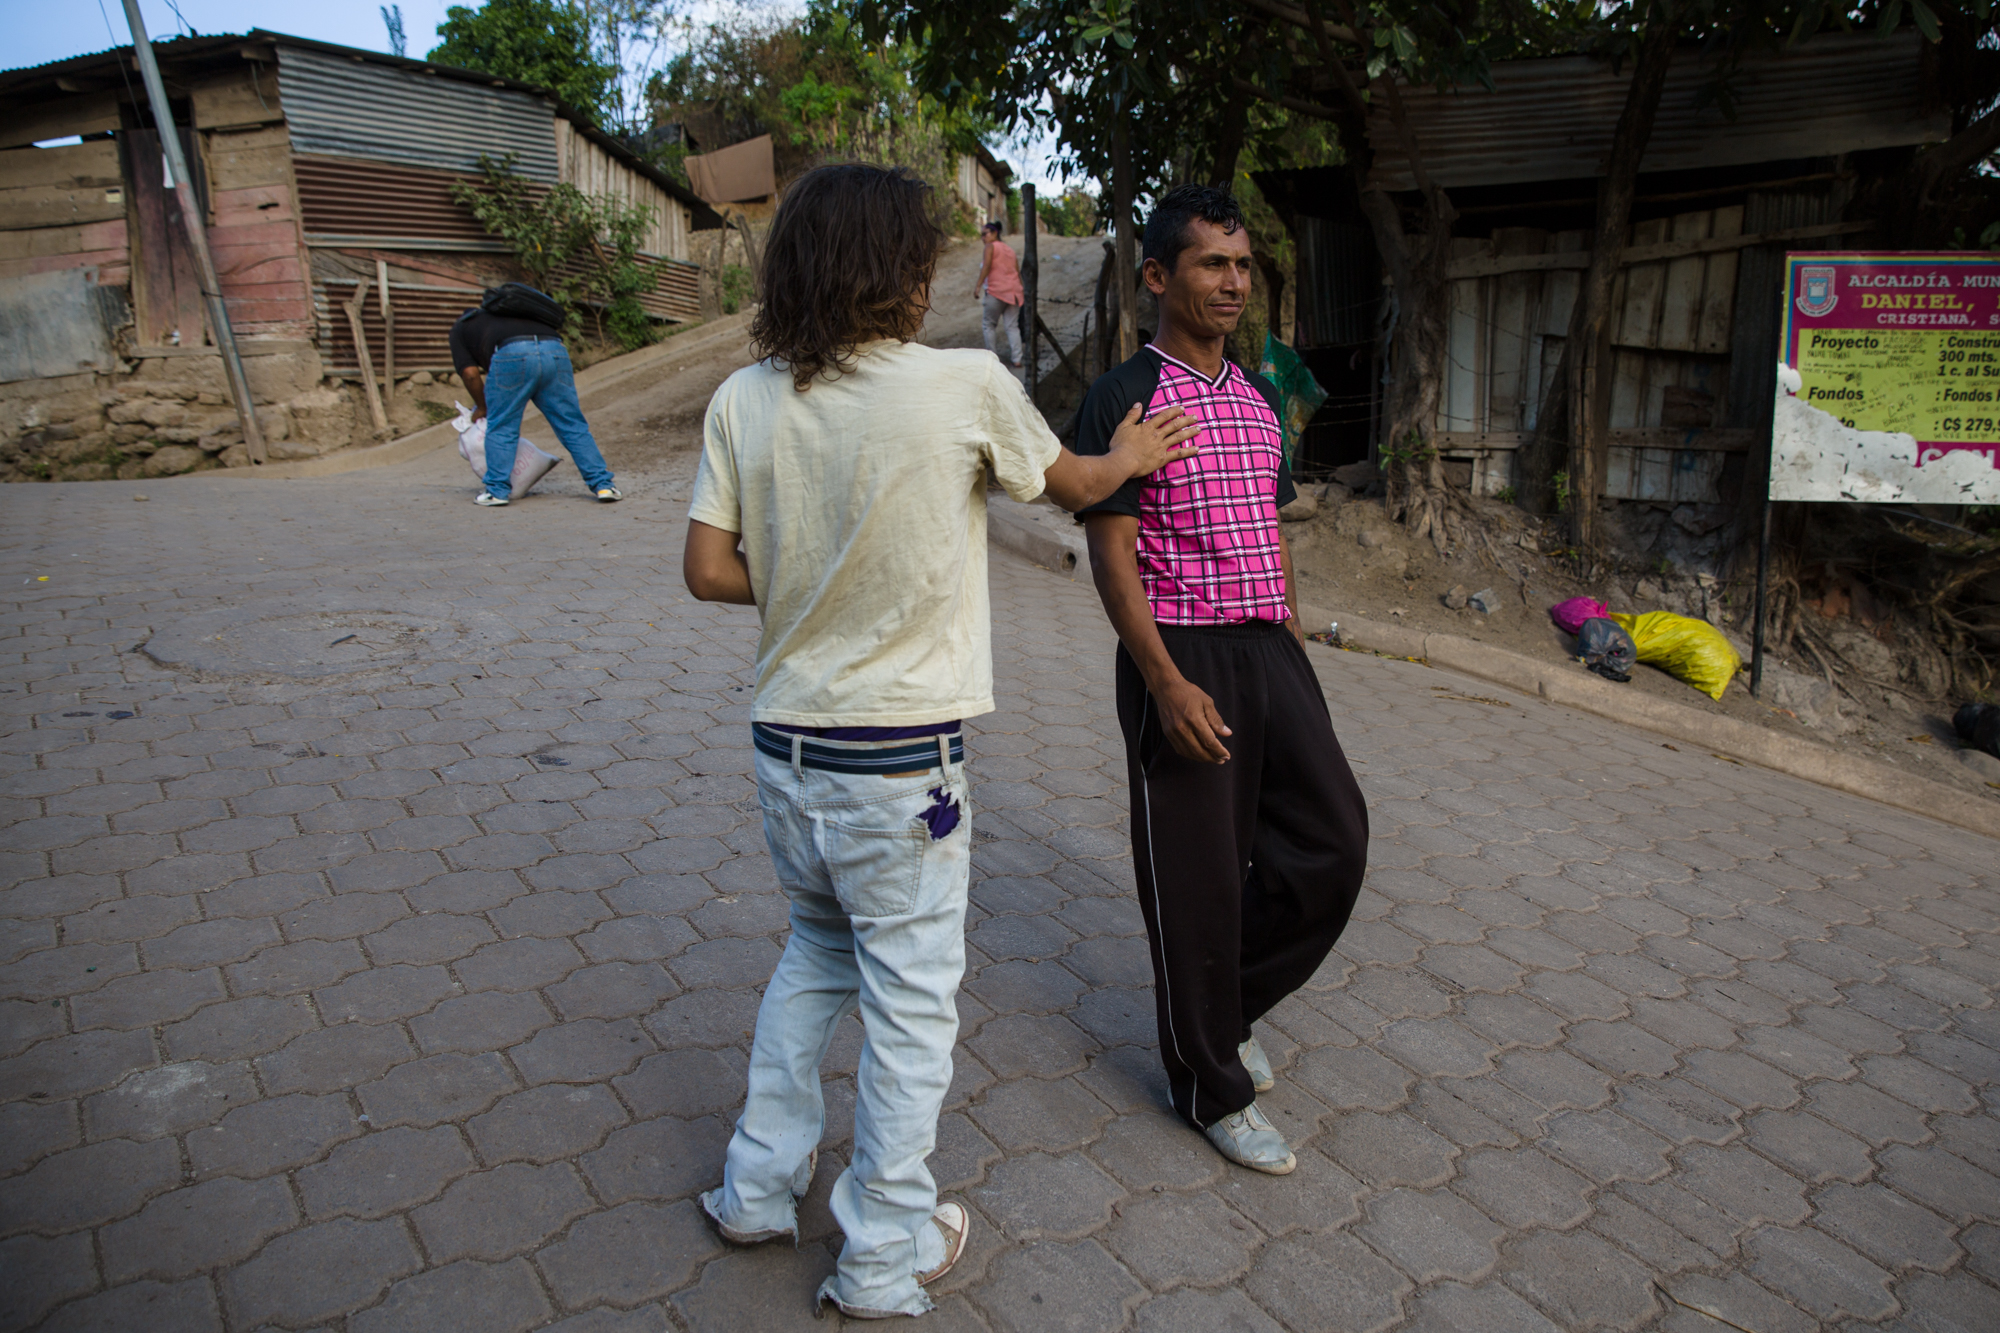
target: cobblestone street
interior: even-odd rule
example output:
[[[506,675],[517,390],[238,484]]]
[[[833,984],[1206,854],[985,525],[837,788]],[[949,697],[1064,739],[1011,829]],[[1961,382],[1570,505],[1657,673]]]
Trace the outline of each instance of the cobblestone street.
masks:
[[[686,478],[639,478],[622,506],[589,505],[565,482],[507,511],[476,510],[456,456],[322,481],[92,483],[0,489],[10,601],[1,611],[0,1329],[633,1333],[816,1330],[809,1297],[840,1243],[825,1201],[847,1141],[860,1026],[848,1021],[827,1062],[829,1129],[799,1248],[726,1249],[697,1210],[740,1104],[754,1010],[786,929],[748,776],[753,612],[694,604],[678,576]],[[1132,891],[1121,742],[1111,706],[1111,635],[1090,587],[994,553],[998,711],[970,726],[976,847],[961,1039],[933,1171],[974,1214],[973,1242],[923,1331],[1622,1330],[2000,1330],[2000,859],[1991,840],[1408,662],[1312,649],[1374,820],[1370,873],[1354,923],[1319,976],[1259,1027],[1280,1079],[1263,1104],[1300,1153],[1287,1179],[1234,1169],[1165,1111],[1144,935]]]

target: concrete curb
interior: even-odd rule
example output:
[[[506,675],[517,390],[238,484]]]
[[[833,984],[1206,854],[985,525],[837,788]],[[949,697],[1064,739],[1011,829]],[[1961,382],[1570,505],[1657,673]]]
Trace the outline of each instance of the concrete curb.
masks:
[[[990,543],[1024,556],[1035,564],[1074,579],[1078,568],[1089,568],[1086,542],[1070,514],[1050,504],[1023,504],[1001,494],[989,493],[987,508]]]
[[[2000,801],[1972,795],[1881,762],[1752,724],[1647,696],[1592,675],[1575,664],[1552,665],[1455,635],[1434,633],[1302,607],[1307,625],[1322,627],[1337,618],[1342,642],[1389,655],[1408,657],[1505,686],[1543,700],[1645,729],[1701,748],[1991,836],[2000,836]]]
[[[316,478],[407,462],[456,443],[456,433],[447,421],[390,441],[363,447],[349,447],[310,459],[184,474],[188,477],[275,480]],[[751,315],[746,312],[701,325],[653,346],[600,362],[577,374],[578,395],[587,409],[607,392],[644,373],[668,373],[680,362],[730,337],[746,337]],[[524,424],[545,422],[532,410]]]

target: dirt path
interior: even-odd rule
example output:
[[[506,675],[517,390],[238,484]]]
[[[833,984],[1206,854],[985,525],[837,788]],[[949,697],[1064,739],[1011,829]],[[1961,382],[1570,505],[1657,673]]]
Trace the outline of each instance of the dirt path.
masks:
[[[726,341],[649,383],[590,406],[590,418],[601,446],[616,472],[678,476],[680,459],[699,450],[702,420],[710,397],[727,376],[753,359],[747,339]],[[1068,348],[1074,346],[1091,303],[1101,255],[1101,241],[1095,238],[1067,238],[1041,237],[1043,318]],[[954,241],[940,261],[933,294],[934,307],[924,329],[923,342],[936,347],[982,347],[979,300],[972,296],[982,253],[977,242]],[[1045,366],[1055,361],[1044,344],[1042,351]]]

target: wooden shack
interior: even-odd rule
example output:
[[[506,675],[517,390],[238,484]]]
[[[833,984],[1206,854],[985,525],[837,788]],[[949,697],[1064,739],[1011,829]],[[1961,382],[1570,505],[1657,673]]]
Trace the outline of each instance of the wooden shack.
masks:
[[[512,161],[514,170],[538,186],[568,185],[652,210],[643,256],[656,281],[641,302],[662,323],[699,318],[698,267],[690,261],[690,231],[721,223],[699,199],[545,91],[487,75],[257,30],[242,36],[192,37],[155,44],[192,181],[167,180],[156,126],[127,47],[0,75],[0,325],[0,456],[24,434],[47,433],[51,411],[69,411],[80,390],[129,400],[136,384],[202,380],[217,366],[174,191],[189,187],[199,197],[231,322],[243,347],[257,399],[276,408],[361,372],[345,308],[358,294],[375,375],[389,381],[449,373],[448,326],[492,282],[519,275],[509,251],[451,194],[454,183],[481,178],[481,156]],[[197,420],[134,436],[140,421],[108,421],[113,474],[126,468],[135,447],[196,444],[209,414],[190,412]],[[286,434],[275,455],[292,457],[349,442],[340,414],[316,400],[298,413],[325,428]],[[77,417],[67,438],[94,433]],[[44,467],[27,475],[74,475]]]
[[[1950,115],[1925,95],[1923,42],[1913,33],[1821,36],[1781,54],[1746,63],[1719,99],[1714,65],[1693,48],[1676,57],[1639,179],[1634,221],[1615,291],[1611,436],[1605,493],[1612,498],[1698,504],[1725,500],[1769,411],[1785,250],[1865,247],[1872,222],[1848,211],[1861,176],[1898,169],[1917,145],[1949,137]],[[1631,72],[1575,57],[1509,62],[1493,68],[1493,89],[1404,88],[1407,115],[1430,176],[1446,188],[1455,207],[1450,338],[1436,437],[1452,479],[1489,496],[1514,484],[1513,459],[1549,396],[1592,234],[1598,176]],[[1333,395],[1307,436],[1308,463],[1328,466],[1369,457],[1377,447],[1381,336],[1392,316],[1349,172],[1333,168],[1259,174],[1298,242],[1298,343]],[[1410,163],[1384,112],[1370,123],[1371,184],[1399,193],[1415,189]]]

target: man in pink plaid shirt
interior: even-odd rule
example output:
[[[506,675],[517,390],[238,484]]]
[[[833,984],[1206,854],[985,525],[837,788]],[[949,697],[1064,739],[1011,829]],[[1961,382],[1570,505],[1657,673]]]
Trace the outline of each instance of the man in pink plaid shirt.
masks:
[[[1363,799],[1333,731],[1324,695],[1300,640],[1292,568],[1277,510],[1296,494],[1283,454],[1276,390],[1224,356],[1251,286],[1251,248],[1241,208],[1221,189],[1185,185],[1165,194],[1144,227],[1144,281],[1159,300],[1160,330],[1151,345],[1095,382],[1080,414],[1076,453],[1104,453],[1126,412],[1140,404],[1146,417],[1178,407],[1201,422],[1198,453],[1126,484],[1100,505],[1083,510],[1095,583],[1117,634],[1117,705],[1127,748],[1137,893],[1150,936],[1161,1052],[1175,1109],[1233,1162],[1275,1175],[1294,1170],[1295,1156],[1255,1103],[1275,1078],[1251,1024],[1314,975],[1346,924],[1366,869],[1367,821]]]

